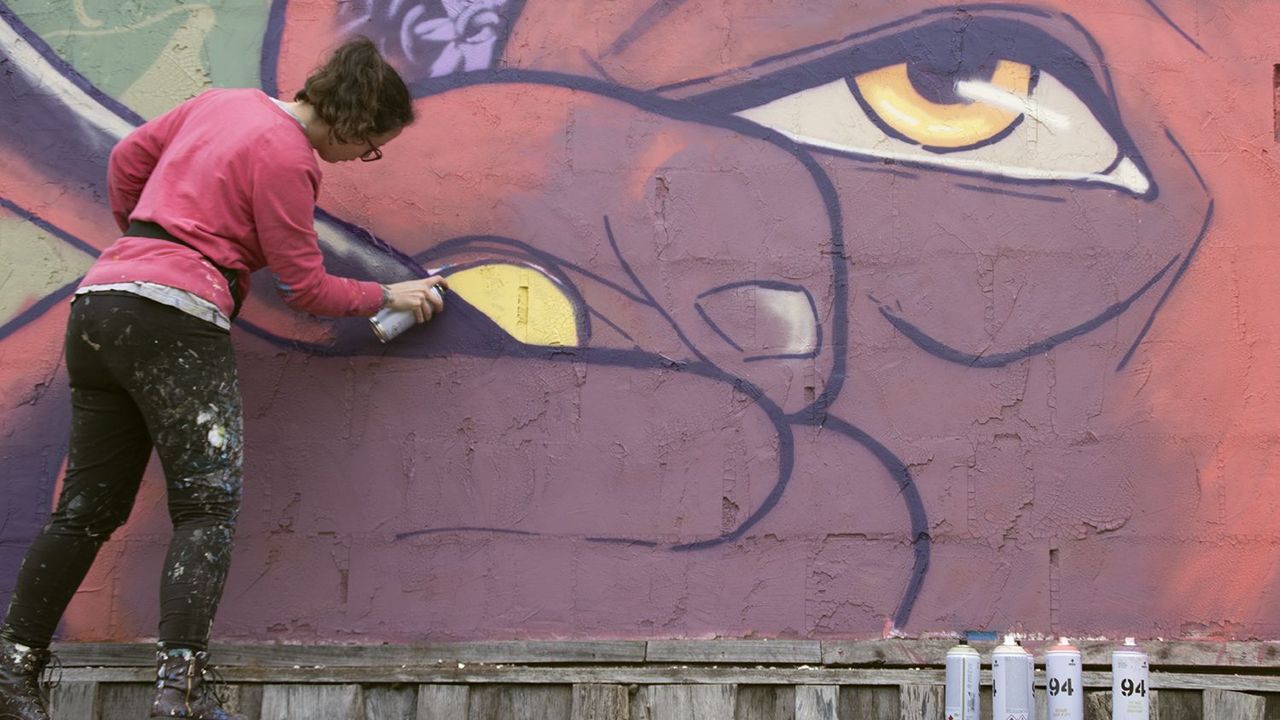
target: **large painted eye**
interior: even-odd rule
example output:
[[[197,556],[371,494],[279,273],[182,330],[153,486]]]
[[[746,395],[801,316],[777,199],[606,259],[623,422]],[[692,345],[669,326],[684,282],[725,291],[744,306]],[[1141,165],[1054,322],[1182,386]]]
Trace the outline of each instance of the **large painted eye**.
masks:
[[[1070,48],[1039,28],[1002,18],[993,20],[976,19],[960,26],[946,20],[850,47],[744,84],[695,96],[693,100],[733,113],[817,149],[867,159],[878,159],[1021,181],[1074,182],[1111,186],[1145,197],[1155,188],[1092,68]]]

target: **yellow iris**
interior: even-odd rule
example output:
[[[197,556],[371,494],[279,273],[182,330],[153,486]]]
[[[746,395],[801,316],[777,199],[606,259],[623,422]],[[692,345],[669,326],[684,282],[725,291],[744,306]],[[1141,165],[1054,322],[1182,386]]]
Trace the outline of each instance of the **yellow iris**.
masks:
[[[450,294],[455,294],[486,315],[515,339],[524,344],[544,346],[575,346],[579,344],[577,313],[574,304],[558,284],[536,269],[525,266],[506,263],[491,263],[464,269],[448,275]]]
[[[885,124],[901,135],[924,146],[951,149],[973,146],[995,137],[1012,125],[1023,113],[1009,108],[1010,103],[996,104],[980,100],[950,104],[935,103],[922,96],[914,87],[909,77],[906,63],[900,63],[857,75],[854,80],[863,99]],[[1000,60],[986,85],[1008,95],[1011,100],[1026,99],[1030,93],[1033,71],[1030,65],[1004,60]]]

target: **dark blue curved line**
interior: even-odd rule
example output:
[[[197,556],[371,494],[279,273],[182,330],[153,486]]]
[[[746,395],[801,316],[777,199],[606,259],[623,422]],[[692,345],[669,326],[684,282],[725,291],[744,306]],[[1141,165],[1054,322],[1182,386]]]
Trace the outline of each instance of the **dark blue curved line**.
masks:
[[[943,360],[970,367],[983,368],[1001,367],[1035,354],[1046,352],[1061,343],[1091,331],[1124,312],[1162,278],[1182,256],[1178,255],[1173,258],[1138,290],[1126,299],[1113,304],[1093,318],[1061,332],[1038,341],[1020,349],[992,355],[986,355],[967,353],[951,347],[934,338],[915,325],[891,312],[883,304],[879,309],[881,314],[899,331],[921,349]]]
[[[541,533],[502,528],[497,528],[473,526],[457,526],[454,527],[431,528],[399,533],[393,537],[398,541],[418,536],[456,532],[479,532],[499,534],[527,536],[541,536]]]
[[[808,290],[803,286],[783,281],[766,280],[747,280],[737,281],[714,287],[699,294],[695,298],[700,299],[719,292],[748,286],[795,292],[802,292],[809,296]]]
[[[932,542],[923,502],[908,467],[895,455],[883,445],[859,428],[839,418],[828,415],[822,427],[845,435],[872,452],[890,474],[898,488],[907,506],[911,527],[911,540],[914,557],[911,578],[893,615],[894,628],[901,628],[906,625],[919,594],[928,569]],[[799,423],[803,418],[795,418]]]
[[[1164,130],[1166,137],[1180,154],[1191,170],[1203,190],[1207,192],[1210,191],[1207,183],[1189,154],[1167,127]]]
[[[968,190],[986,193],[995,194],[1024,199],[1048,202],[1061,203],[1066,202],[1066,198],[1054,196],[1017,192],[996,188],[989,188],[961,183],[956,183],[956,187]]]
[[[7,198],[0,196],[0,206],[51,234],[55,235],[59,239],[96,259],[101,253],[93,246],[68,232],[54,225],[32,212],[18,205]]]
[[[691,352],[702,362],[712,364],[710,360],[688,339],[683,330],[665,308],[661,307],[633,269],[623,254],[611,227],[607,213],[603,218],[605,232],[615,256],[624,271],[655,311],[664,318],[687,348]]]
[[[44,297],[14,317],[8,322],[0,325],[0,339],[4,339],[17,330],[42,315],[49,309],[73,294],[82,279],[78,278]]]
[[[767,355],[748,356],[743,358],[743,362],[755,362],[769,360],[802,359],[811,359],[818,356],[818,350],[804,353],[790,353]]]
[[[726,333],[723,330],[706,312],[701,303],[695,302],[694,308],[700,316],[709,327],[723,340],[735,350],[740,353],[744,352],[743,348],[739,345]]]
[[[411,256],[377,236],[365,228],[342,219],[316,206],[315,215],[325,221],[338,226],[347,231],[352,238],[372,247],[396,260],[399,264],[409,270],[418,278],[426,277],[427,273],[425,268]]]
[[[627,340],[634,343],[635,339],[622,328],[607,317],[587,304],[587,311],[590,315],[599,319]]]
[[[278,65],[284,29],[286,10],[289,0],[273,0],[269,11],[267,24],[264,34],[260,64],[260,85],[266,94],[272,97],[277,97],[279,91],[278,84]]]
[[[637,302],[643,302],[642,298],[625,288],[579,268],[572,263],[527,242],[504,236],[488,235],[468,235],[448,239],[412,256],[413,261],[420,263],[428,263],[446,254],[466,250],[481,252],[491,252],[484,244],[491,244],[499,247],[514,248],[517,252],[507,251],[502,255],[526,261],[532,258],[534,262],[553,275],[555,279],[577,292],[576,285],[562,269],[568,268],[579,272],[626,295]]]
[[[1152,10],[1157,13],[1162,20],[1172,28],[1189,43],[1202,53],[1208,54],[1204,47],[1194,39],[1167,15],[1163,9],[1156,3],[1156,0],[1145,0]]]
[[[1159,311],[1188,268],[1191,260],[1196,254],[1203,239],[1207,236],[1214,210],[1214,199],[1210,196],[1204,220],[1200,232],[1189,251],[1186,260],[1180,268],[1149,316],[1129,349],[1116,368],[1117,372],[1125,368],[1139,345],[1149,332]],[[1165,126],[1164,131],[1167,138],[1179,153],[1199,183],[1203,191],[1208,194],[1210,189],[1193,159],[1169,129]]]
[[[575,328],[580,342],[587,343],[593,335],[590,308],[578,286],[562,269],[563,262],[554,255],[522,241],[500,236],[482,235],[456,237],[414,255],[411,260],[420,264],[427,263],[446,252],[453,252],[461,249],[475,249],[480,252],[488,251],[484,244],[495,245],[501,248],[516,248],[519,252],[506,251],[502,255],[521,261],[521,264],[535,263],[541,271],[550,275],[569,296],[570,303],[575,306]],[[475,267],[484,263],[467,264]]]
[[[814,298],[806,287],[783,281],[767,280],[743,280],[715,287],[696,296],[697,300],[723,291],[749,286],[791,292],[798,292],[804,295],[809,304],[816,331],[815,345],[813,350],[805,353],[789,353],[746,357],[743,362],[750,362],[769,359],[803,359],[817,357],[823,348],[823,328],[818,316],[818,312]],[[744,352],[707,314],[700,303],[695,302],[695,307],[706,323],[739,352]]]
[[[36,50],[38,54],[68,80],[99,103],[122,118],[137,126],[146,121],[138,114],[114,98],[102,92],[47,44],[41,36],[30,29],[4,2],[0,1],[0,19],[6,22]]]
[[[777,505],[790,481],[794,469],[795,457],[794,434],[781,408],[764,397],[757,397],[756,401],[773,423],[778,432],[779,443],[778,448],[779,464],[778,479],[770,493],[756,510],[732,531],[711,539],[675,545],[670,550],[679,552],[703,550],[737,540],[762,519]]]
[[[603,537],[587,537],[583,539],[588,542],[611,544],[632,545],[650,548],[656,548],[661,545],[657,542],[634,539]]]
[[[1186,257],[1176,272],[1160,298],[1131,346],[1116,368],[1117,372],[1125,368],[1141,342],[1146,336],[1152,327],[1157,315],[1186,272],[1207,234],[1213,219],[1215,206],[1214,201],[1210,200],[1201,229],[1195,241],[1188,252]]]
[[[626,29],[618,37],[603,53],[600,57],[606,57],[623,51],[686,2],[688,0],[657,0]]]
[[[938,8],[928,9],[911,16],[894,20],[832,40],[819,43],[767,57],[754,62],[741,69],[752,69],[797,56],[836,46],[903,26],[925,21],[932,16],[942,14],[953,14],[957,8],[949,6]],[[1007,10],[1034,17],[1051,18],[1056,15],[1051,11],[1019,5],[1003,3],[989,3],[966,6],[965,10],[971,12],[979,12],[991,10]],[[660,93],[708,82],[724,76],[726,72],[679,82],[653,88],[653,92]]]

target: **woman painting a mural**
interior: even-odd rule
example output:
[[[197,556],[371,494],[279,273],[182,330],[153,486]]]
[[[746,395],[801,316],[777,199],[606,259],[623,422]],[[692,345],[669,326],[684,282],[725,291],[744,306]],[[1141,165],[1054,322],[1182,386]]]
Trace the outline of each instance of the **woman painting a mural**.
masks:
[[[80,284],[68,324],[65,351],[72,392],[72,428],[65,480],[55,512],[26,555],[0,636],[0,717],[47,720],[49,711],[38,678],[50,659],[49,642],[64,611],[105,541],[128,517],[153,446],[162,462],[174,531],[162,574],[157,691],[150,716],[217,719],[240,718],[225,711],[204,683],[210,627],[223,590],[242,490],[242,405],[229,330],[255,269],[270,268],[279,294],[296,310],[327,316],[368,316],[383,308],[412,312],[423,323],[444,308],[433,277],[384,285],[326,274],[312,221],[321,173],[315,156],[329,163],[380,160],[384,147],[415,119],[406,84],[367,39],[357,38],[338,47],[289,104],[256,90],[216,89],[204,93],[130,133],[111,153],[108,182],[111,210],[124,235],[106,251]]]

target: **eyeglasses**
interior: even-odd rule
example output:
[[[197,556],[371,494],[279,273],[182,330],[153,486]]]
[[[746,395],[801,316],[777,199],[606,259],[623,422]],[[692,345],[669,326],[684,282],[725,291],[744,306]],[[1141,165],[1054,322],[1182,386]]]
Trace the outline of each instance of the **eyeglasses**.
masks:
[[[383,154],[380,148],[372,143],[372,141],[368,141],[370,146],[370,149],[359,156],[359,159],[363,162],[372,162],[382,159]]]

